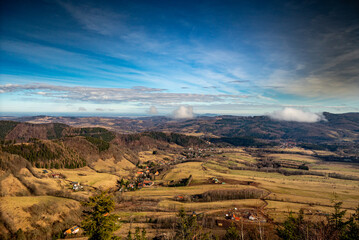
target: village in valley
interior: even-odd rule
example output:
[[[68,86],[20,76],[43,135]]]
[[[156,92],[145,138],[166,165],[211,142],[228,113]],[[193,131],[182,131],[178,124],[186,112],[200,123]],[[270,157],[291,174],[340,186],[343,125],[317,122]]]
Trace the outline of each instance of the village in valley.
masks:
[[[177,164],[196,163],[200,163],[204,165],[206,159],[210,157],[215,157],[221,154],[226,153],[236,152],[236,150],[230,149],[212,148],[189,148],[178,151],[178,148],[168,157],[161,158],[162,154],[157,158],[158,150],[148,151],[143,153],[143,160],[146,159],[146,155],[154,155],[153,161],[141,161],[132,169],[127,177],[122,177],[117,179],[115,186],[108,188],[99,188],[89,185],[87,181],[82,183],[78,181],[73,181],[67,178],[66,173],[61,173],[55,169],[42,169],[42,175],[46,178],[51,178],[62,184],[74,193],[81,191],[90,195],[100,189],[115,195],[120,206],[122,202],[127,202],[125,193],[137,191],[140,193],[143,188],[147,188],[153,191],[157,190],[162,191],[161,188],[167,188],[166,194],[171,194],[171,188],[183,188],[183,193],[187,187],[196,186],[199,192],[201,189],[201,185],[209,185],[225,186],[225,184],[231,186],[227,191],[225,188],[219,192],[224,191],[237,192],[231,185],[241,184],[242,185],[255,186],[255,181],[238,181],[228,180],[228,184],[221,177],[209,177],[203,182],[198,179],[194,179],[192,175],[184,178],[169,179],[165,176],[175,168]],[[265,223],[273,220],[263,210],[267,204],[264,199],[270,192],[260,197],[263,202],[263,206],[255,205],[244,208],[234,202],[226,208],[221,208],[215,211],[202,208],[190,210],[190,215],[195,216],[200,222],[205,217],[207,222],[209,218],[219,230],[225,230],[233,224],[246,224]],[[189,195],[183,194],[175,195],[168,200],[180,203],[203,202],[212,202],[200,194]],[[64,231],[64,235],[68,237],[78,235],[81,231],[80,225],[76,225]],[[153,212],[164,211],[169,218],[168,213],[173,212],[173,216],[176,216],[176,211],[181,207],[173,205],[170,211],[162,209],[157,209]],[[251,199],[249,192],[247,196],[230,196],[227,198],[231,200],[242,199]],[[86,173],[76,173],[81,177],[87,177]],[[127,221],[122,218],[123,224]],[[131,221],[131,225],[136,223]],[[155,232],[160,232],[157,228]],[[139,201],[147,201],[143,199]],[[135,211],[133,215],[137,215]]]
[[[83,168],[69,169],[48,169],[34,168],[38,178],[35,183],[39,188],[46,182],[54,188],[51,195],[59,197],[59,204],[63,196],[74,201],[81,201],[100,191],[105,191],[113,196],[116,206],[114,213],[120,216],[121,227],[117,234],[122,236],[135,227],[145,228],[148,236],[170,236],[179,210],[183,209],[190,215],[194,216],[203,227],[221,235],[233,224],[239,228],[253,228],[261,231],[261,234],[270,233],[274,223],[283,220],[290,212],[302,209],[307,217],[320,219],[332,212],[331,203],[334,192],[340,194],[348,214],[354,210],[357,199],[359,174],[356,169],[344,168],[352,175],[357,177],[351,180],[332,178],[324,168],[317,152],[300,149],[292,142],[284,142],[275,148],[265,149],[234,147],[183,147],[174,145],[168,148],[152,149],[138,152],[139,160],[135,164],[123,158],[118,164],[112,159],[101,159]],[[79,236],[83,233],[80,222],[64,230],[63,234],[66,238]],[[31,218],[18,223],[17,227],[29,230],[32,223]],[[5,197],[10,201],[19,197]],[[45,194],[49,194],[50,189],[43,189]],[[339,164],[333,164],[334,167],[345,167]],[[312,171],[308,176],[302,171]],[[321,152],[322,155],[330,152]],[[62,220],[66,223],[66,218]],[[327,196],[324,200],[323,195]]]

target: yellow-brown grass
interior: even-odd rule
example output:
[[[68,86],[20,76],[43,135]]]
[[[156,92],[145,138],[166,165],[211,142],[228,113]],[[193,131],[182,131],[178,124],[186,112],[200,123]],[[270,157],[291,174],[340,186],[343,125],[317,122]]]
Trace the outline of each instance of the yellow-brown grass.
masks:
[[[285,160],[298,162],[303,163],[317,163],[319,160],[314,157],[305,155],[293,154],[270,154],[267,156],[272,157],[277,160]]]
[[[16,230],[20,228],[24,230],[29,230],[33,229],[33,224],[35,223],[41,226],[45,226],[52,222],[54,222],[61,219],[60,215],[63,213],[67,214],[73,209],[77,209],[80,205],[79,203],[73,200],[60,198],[49,196],[27,196],[25,197],[2,197],[0,203],[0,208],[6,221]],[[36,204],[47,204],[52,205],[57,207],[54,210],[57,212],[54,214],[45,214],[37,219],[34,223],[34,217],[26,209]]]
[[[106,189],[111,188],[116,186],[116,182],[120,178],[112,174],[106,173],[99,173],[93,170],[88,167],[83,167],[85,168],[71,169],[59,169],[55,172],[60,173],[64,175],[68,180],[72,181],[76,181],[82,183],[82,184],[91,186],[99,188]]]
[[[1,195],[0,196],[7,196],[26,195],[30,195],[30,193],[26,187],[16,178],[11,174],[8,175],[10,176],[8,176],[0,182]]]

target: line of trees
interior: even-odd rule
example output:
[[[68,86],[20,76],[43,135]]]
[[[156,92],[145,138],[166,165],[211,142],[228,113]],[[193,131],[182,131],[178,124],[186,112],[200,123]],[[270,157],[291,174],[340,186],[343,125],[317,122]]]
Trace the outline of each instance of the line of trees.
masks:
[[[199,194],[191,196],[192,201],[205,202],[223,201],[225,200],[246,199],[258,199],[262,197],[266,192],[266,191],[258,189],[252,188],[247,188],[245,189],[238,189],[216,190],[212,190],[202,193],[204,194]]]
[[[346,210],[341,210],[342,202],[334,202],[334,212],[323,221],[316,222],[304,219],[304,212],[301,210],[297,216],[290,214],[283,224],[278,224],[275,230],[276,235],[264,234],[264,228],[260,226],[243,229],[236,224],[232,224],[227,230],[222,239],[229,240],[244,239],[272,239],[295,240],[325,239],[332,240],[357,240],[359,235],[359,205],[354,214],[351,215],[349,219],[345,219]],[[89,202],[83,204],[90,208],[85,214],[85,219],[82,223],[83,228],[90,239],[118,239],[118,237],[113,236],[113,232],[120,228],[117,215],[113,214],[109,214],[114,208],[114,202],[111,197],[104,192],[96,196],[91,197]],[[177,215],[175,229],[173,235],[170,239],[183,240],[209,240],[220,239],[215,235],[210,231],[205,230],[199,222],[196,214],[187,214],[182,208]],[[146,230],[137,228],[133,236],[130,230],[125,240],[147,240]]]
[[[325,221],[314,222],[309,220],[305,220],[303,211],[300,211],[297,217],[296,217],[291,213],[285,222],[277,227],[277,234],[280,239],[297,240],[323,239],[332,240],[357,240],[359,237],[359,207],[357,208],[355,213],[351,215],[347,221],[344,217],[346,210],[341,210],[342,202],[335,202],[334,205],[334,213],[330,214]]]
[[[359,206],[356,210],[349,218],[345,218],[346,210],[341,210],[342,202],[334,202],[334,212],[322,221],[314,221],[305,219],[302,209],[296,216],[291,212],[283,224],[279,224],[274,228],[266,228],[258,223],[258,225],[253,224],[243,227],[243,223],[234,222],[227,229],[224,235],[218,236],[208,229],[203,228],[203,223],[199,222],[198,214],[187,214],[182,208],[178,213],[175,219],[173,232],[165,238],[169,240],[211,240],[220,239],[231,240],[258,239],[309,240],[314,239],[318,240],[322,239],[331,240],[357,240],[359,235]],[[121,226],[120,219],[118,215],[112,213],[115,207],[115,203],[111,195],[102,192],[94,196],[90,197],[88,201],[82,203],[85,208],[83,212],[84,216],[81,227],[90,240],[99,240],[122,239],[114,234]],[[127,240],[148,240],[146,229],[136,228],[133,234],[130,229],[126,237],[121,238]],[[13,235],[13,239],[27,239],[28,234],[19,229]],[[35,205],[29,210],[34,211],[44,211],[44,207]],[[61,230],[57,236],[63,237]],[[154,237],[154,239],[164,239]]]

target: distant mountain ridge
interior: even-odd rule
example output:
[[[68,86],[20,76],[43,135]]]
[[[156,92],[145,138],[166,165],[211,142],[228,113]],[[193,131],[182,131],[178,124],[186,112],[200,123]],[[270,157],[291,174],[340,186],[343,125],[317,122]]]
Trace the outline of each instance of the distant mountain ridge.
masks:
[[[0,169],[13,169],[10,159],[14,158],[26,160],[33,166],[51,168],[75,168],[87,165],[99,159],[105,159],[114,158],[116,162],[126,158],[135,165],[138,161],[137,151],[156,149],[166,149],[170,143],[185,147],[204,147],[211,143],[222,146],[267,147],[278,145],[284,142],[293,142],[299,146],[311,149],[335,151],[340,155],[340,159],[328,159],[328,161],[343,161],[348,158],[352,162],[359,160],[359,113],[336,114],[324,113],[326,120],[315,123],[306,123],[279,121],[273,120],[266,116],[256,116],[250,117],[232,116],[198,117],[193,119],[175,120],[164,117],[157,117],[130,119],[126,118],[82,118],[54,117],[40,116],[25,119],[31,122],[0,121],[1,159]],[[70,123],[72,126],[63,123]]]
[[[138,133],[148,131],[173,132],[205,137],[251,137],[271,141],[282,140],[317,143],[359,142],[359,113],[353,113],[335,114],[324,112],[323,115],[326,120],[314,123],[305,123],[273,120],[267,116],[254,116],[250,117],[225,115],[221,116],[201,116],[196,118],[177,120],[166,117],[157,116],[153,117],[129,118],[84,117],[59,117],[41,116],[18,118],[14,118],[15,121],[35,123],[61,123],[76,127],[102,127],[114,132],[121,133]],[[49,129],[49,131],[56,135],[55,127]],[[55,125],[58,129],[62,125]]]

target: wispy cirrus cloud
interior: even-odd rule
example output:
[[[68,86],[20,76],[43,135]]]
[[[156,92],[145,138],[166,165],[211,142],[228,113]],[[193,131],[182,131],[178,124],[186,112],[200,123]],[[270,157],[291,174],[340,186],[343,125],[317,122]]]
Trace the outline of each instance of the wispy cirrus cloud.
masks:
[[[126,102],[130,102],[146,104],[163,104],[163,105],[175,103],[198,102],[206,103],[213,102],[220,102],[238,100],[248,97],[244,95],[214,94],[199,94],[177,93],[171,93],[165,92],[165,89],[143,87],[143,86],[128,88],[102,88],[84,87],[76,86],[78,87],[61,86],[45,84],[26,84],[22,85],[18,84],[7,84],[5,85],[0,85],[0,93],[25,92],[27,96],[36,95],[49,98],[73,100],[85,102],[103,103]]]
[[[167,29],[151,29],[137,21],[136,17],[130,14],[116,11],[110,7],[99,6],[93,3],[57,1],[58,6],[64,9],[84,31],[77,33],[65,32],[56,39],[41,31],[37,37],[43,41],[31,42],[24,42],[17,40],[3,41],[1,45],[8,54],[19,59],[24,59],[30,64],[37,66],[40,72],[46,68],[50,75],[53,70],[59,71],[65,78],[71,76],[74,82],[81,82],[85,78],[90,80],[91,85],[97,85],[97,81],[107,81],[108,85],[120,82],[130,87],[136,85],[156,86],[160,85],[178,92],[184,84],[188,93],[219,94],[242,94],[238,90],[227,84],[249,75],[243,70],[246,62],[246,56],[224,48],[212,47],[207,44],[194,39],[190,41],[183,41],[182,36],[165,34]],[[203,86],[217,86],[215,87],[203,88]],[[68,41],[75,36],[76,40]],[[51,44],[45,43],[46,38]],[[55,40],[57,44],[52,44]],[[93,48],[96,52],[94,56]]]
[[[120,34],[121,32],[128,31],[127,27],[124,23],[126,19],[124,15],[108,10],[107,11],[87,5],[83,5],[79,6],[73,5],[73,3],[62,1],[57,1],[58,4],[66,9],[83,27],[91,31],[95,31],[97,33],[105,35],[111,35]]]
[[[188,104],[195,107],[196,111],[209,112],[225,110],[230,114],[252,109],[257,112],[270,111],[289,105],[306,105],[326,109],[330,106],[338,106],[339,111],[354,109],[358,106],[359,81],[358,16],[353,6],[330,2],[324,7],[314,1],[287,4],[275,3],[271,7],[258,8],[236,1],[224,5],[219,1],[209,2],[173,5],[171,1],[156,3],[145,1],[112,1],[106,2],[90,1],[39,1],[35,0],[16,7],[14,3],[5,4],[4,18],[9,23],[0,26],[2,35],[0,39],[3,66],[0,74],[1,82],[16,84],[11,87],[1,87],[4,105],[11,106],[15,101],[19,109],[34,100],[34,110],[39,106],[40,100],[47,99],[53,102],[49,110],[68,101],[78,102],[89,111],[103,108],[92,103],[111,103],[122,108],[133,109],[134,105],[142,107],[144,113],[152,103],[161,110],[172,111],[164,108]],[[143,86],[148,89],[139,89],[134,86]],[[272,9],[280,10],[273,14]]]
[[[150,34],[140,25],[134,24],[129,14],[125,13],[116,12],[111,9],[88,4],[58,1],[59,5],[68,11],[68,13],[82,25],[84,29],[101,35],[113,37],[114,39],[124,41],[128,45],[135,46],[138,50],[145,51],[156,52],[157,54],[166,53],[168,48],[166,40],[165,42],[162,35],[160,40],[158,35],[153,37],[154,33]]]
[[[243,78],[248,78],[248,73],[244,70],[248,58],[246,55],[238,53],[224,47],[218,48],[214,48],[203,42],[199,42],[195,39],[191,41],[183,41],[182,36],[163,34],[164,29],[149,29],[135,22],[131,15],[114,12],[110,9],[96,7],[88,5],[59,2],[70,14],[75,19],[87,30],[95,32],[101,35],[111,35],[113,41],[110,48],[106,53],[115,56],[130,56],[134,53],[143,57],[130,59],[136,66],[146,66],[149,77],[141,76],[141,80],[159,79],[163,83],[171,85],[176,81],[187,82],[190,84],[213,85],[219,85],[218,89],[224,92],[234,93],[233,88],[227,86],[226,82],[233,82]],[[151,68],[156,68],[157,74],[151,73]],[[103,45],[102,50],[107,48]],[[100,42],[102,38],[98,37]],[[125,48],[117,46],[126,46]],[[121,52],[119,55],[115,52]],[[157,11],[160,9],[152,9]]]
[[[74,82],[81,82],[83,78],[112,82],[119,80],[127,85],[133,85],[134,81],[144,84],[159,85],[174,89],[174,87],[181,88],[180,84],[186,84],[186,88],[194,91],[199,92],[207,85],[207,89],[218,90],[212,93],[224,93],[237,94],[240,92],[226,84],[229,82],[234,82],[238,79],[230,74],[231,66],[235,69],[236,62],[229,64],[225,67],[215,60],[207,60],[210,65],[205,65],[200,68],[194,68],[190,63],[201,59],[193,59],[189,56],[186,60],[177,61],[169,60],[172,66],[162,62],[152,66],[154,61],[148,62],[144,58],[141,63],[135,62],[125,64],[117,64],[114,60],[119,60],[103,56],[96,58],[84,52],[73,50],[72,51],[42,44],[17,41],[2,41],[1,47],[4,51],[39,67],[47,69],[51,71],[55,70],[67,74],[63,77],[64,81],[68,76],[72,78]],[[233,54],[227,53],[229,59],[234,59]],[[9,75],[4,78],[5,81],[13,77]],[[213,68],[212,62],[218,68]],[[190,52],[190,47],[186,51]],[[57,76],[57,80],[62,80]],[[29,79],[22,79],[29,81]],[[153,70],[152,67],[157,69]]]

